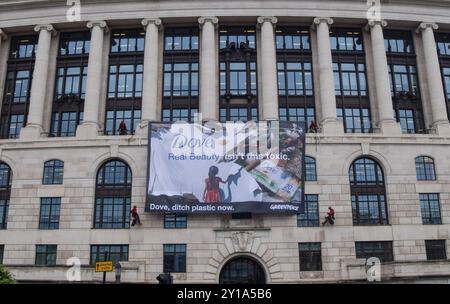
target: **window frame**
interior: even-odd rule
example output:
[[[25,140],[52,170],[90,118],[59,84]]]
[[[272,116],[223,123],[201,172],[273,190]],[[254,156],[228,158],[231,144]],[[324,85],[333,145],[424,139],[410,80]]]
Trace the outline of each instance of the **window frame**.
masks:
[[[319,195],[317,194],[305,194],[305,210],[303,214],[297,214],[297,227],[302,227],[300,228],[309,227],[320,227],[320,223],[319,202]],[[314,217],[311,217],[311,214],[314,214]],[[314,212],[309,212],[312,210]]]
[[[90,246],[90,250],[89,265],[93,266],[97,262],[105,261],[105,259],[108,260],[112,260],[113,262],[113,267],[117,266],[115,262],[125,261],[124,262],[128,261],[129,257],[129,245],[125,244],[91,244]],[[113,248],[119,248],[119,259],[123,259],[124,256],[126,256],[126,259],[117,261],[111,257],[111,250]],[[108,251],[108,254],[105,258],[104,254],[103,255],[101,254]],[[95,256],[94,253],[94,247],[96,249],[95,252],[96,250]],[[101,250],[102,246],[105,250],[103,251]],[[94,255],[96,258],[94,259]]]
[[[40,197],[40,204],[39,227],[40,230],[58,230],[60,223],[61,199],[60,197]],[[48,214],[43,214],[45,204],[49,209]],[[56,207],[57,214],[52,214]]]
[[[187,214],[164,214],[164,229],[186,229],[187,227]]]
[[[426,251],[427,261],[446,261],[447,259],[447,254],[446,241],[445,239],[442,239],[438,240],[425,240],[425,247]],[[441,252],[437,252],[436,249],[441,250]]]
[[[333,73],[334,77],[334,84],[336,100],[336,108],[338,117],[342,122],[346,133],[373,133],[373,126],[368,81],[365,49],[363,31],[361,28],[337,28],[330,30],[330,42],[332,46]],[[344,75],[351,75],[350,72],[354,73],[356,82],[356,94],[346,94],[344,87]],[[352,49],[340,49],[338,42],[343,39],[346,41],[351,40],[353,45]],[[354,66],[354,71],[346,71],[342,68],[347,65]],[[352,116],[347,118],[347,111],[351,109]],[[336,40],[336,48],[333,48],[333,41]],[[359,120],[359,128],[354,125]],[[355,110],[360,113],[355,116]],[[348,78],[350,82],[354,78]],[[351,117],[352,124],[349,123]],[[356,43],[360,40],[360,44]],[[367,111],[367,115],[363,114]],[[368,127],[365,123],[368,122]],[[364,81],[360,78],[363,77]]]
[[[323,271],[322,250],[322,244],[319,242],[305,242],[298,244],[299,258],[299,266],[300,272],[304,272]],[[309,248],[306,248],[309,250],[302,250],[302,245]],[[321,248],[311,248],[314,246],[318,246]],[[314,265],[309,265],[314,263],[319,262]]]
[[[422,155],[415,158],[416,176],[417,180],[420,181],[436,181],[437,179],[436,168],[434,159],[431,157],[423,155]],[[419,169],[423,171],[423,175],[420,174],[418,165],[422,167]],[[432,167],[431,168],[427,167],[427,165]]]
[[[64,180],[64,161],[57,159],[52,159],[45,162],[44,163],[43,175],[42,182],[43,185],[59,185],[63,184]],[[46,174],[47,170],[50,170],[51,176],[51,177],[48,181],[46,178]],[[59,173],[54,171],[59,168],[62,171]],[[61,174],[58,177],[57,174]]]
[[[419,193],[419,198],[421,217],[423,225],[442,225],[442,211],[439,193]],[[438,211],[439,217],[433,216],[433,210]],[[436,203],[438,206],[431,206],[432,203]],[[424,213],[427,211],[428,215]],[[423,208],[426,207],[426,209]]]
[[[4,85],[4,94],[2,102],[2,107],[0,121],[0,139],[17,139],[20,135],[21,128],[25,127],[27,120],[29,109],[30,97],[33,77],[35,58],[35,50],[37,46],[38,39],[38,35],[28,35],[26,36],[15,36],[11,38],[11,45],[8,57],[6,72],[6,77]],[[17,73],[21,71],[28,71],[27,83],[28,87],[26,96],[24,101],[15,102],[14,100],[8,97],[9,85],[13,96],[15,97]],[[17,58],[13,55],[16,49],[20,49],[20,40],[31,40],[29,45],[33,45],[30,57]],[[14,129],[14,133],[11,133],[12,118],[19,116],[23,117],[17,122],[22,125],[20,127],[16,121],[16,126]],[[11,81],[9,77],[10,73],[15,73]]]
[[[389,212],[386,192],[384,171],[379,162],[372,158],[365,156],[361,156],[353,161],[349,169],[350,192],[352,204],[352,217],[354,226],[389,225]],[[368,213],[367,220],[365,221],[361,219],[362,215],[359,197],[364,197],[377,196],[378,217],[376,218],[371,217],[370,208],[370,203],[371,201],[367,200],[368,208]],[[357,176],[362,173],[361,166],[363,167],[364,173],[364,177],[362,180]]]
[[[412,32],[407,30],[384,30],[385,46],[386,46],[387,40],[399,38],[405,41],[409,40],[410,48],[410,52],[390,52],[388,48],[386,47],[386,51],[391,87],[391,92],[394,112],[397,122],[400,122],[400,110],[413,110],[414,131],[409,129],[402,129],[403,133],[414,134],[426,133],[421,94],[421,90],[418,75],[418,66],[416,58],[415,48],[413,39]],[[407,66],[406,73],[408,80],[409,91],[407,92],[401,91],[397,93],[396,86],[395,75],[397,75],[394,71],[394,66]],[[412,76],[414,76],[417,87],[414,95],[411,79]],[[414,67],[415,72],[411,72],[411,67]]]
[[[199,54],[200,50],[200,33],[198,28],[182,28],[170,27],[164,29],[163,75],[162,98],[161,120],[170,122],[179,120],[183,120],[192,122],[199,111],[200,73],[199,67],[200,63]],[[186,95],[178,95],[174,94],[174,83],[175,71],[174,67],[178,64],[188,64],[189,68],[187,72],[188,76],[189,87]],[[173,40],[175,37],[179,37],[182,44],[181,49],[166,49],[166,40],[170,38]],[[183,45],[185,37],[189,37],[190,49],[183,49]],[[166,74],[170,75],[170,88],[168,95],[166,88]],[[193,47],[193,41],[197,40],[197,48]],[[197,84],[195,91],[191,85],[196,82],[195,79]],[[171,66],[170,72],[166,70],[167,64]],[[185,112],[187,114],[181,114]]]
[[[57,245],[41,244],[37,245],[36,244],[35,253],[35,266],[46,266],[44,267],[52,266],[56,266],[57,258]],[[45,263],[40,263],[39,260],[41,255],[45,257]],[[41,247],[43,250],[42,252],[38,252]],[[51,259],[49,263],[49,261],[50,257]]]
[[[2,181],[5,174],[7,179],[6,183],[0,184],[0,203],[1,201],[3,206],[2,208],[3,212],[0,215],[0,230],[7,229],[9,206],[11,191],[11,187],[13,175],[12,171],[9,165],[1,161],[0,162],[0,177],[2,177]]]
[[[381,263],[387,263],[395,261],[393,249],[393,241],[355,241],[355,253],[357,259],[368,259],[372,257],[379,258]],[[367,252],[368,249],[364,248],[364,246],[369,246],[372,245],[381,245],[383,251],[382,254],[374,254],[371,251]],[[362,249],[362,251],[358,251],[358,249]]]
[[[218,43],[219,51],[219,108],[221,122],[232,121],[234,116],[231,111],[246,111],[246,120],[244,115],[239,114],[238,118],[243,121],[254,120],[258,120],[258,78],[257,53],[256,28],[253,26],[223,26],[219,28],[219,39]],[[240,63],[245,63],[246,94],[233,95],[231,91],[231,64],[237,64]],[[246,37],[247,42],[243,42],[238,45],[233,46],[230,42],[229,37],[239,36]],[[222,36],[228,36],[226,45],[221,45]],[[253,36],[254,47],[250,46],[253,44],[247,37]],[[256,85],[252,90],[252,80],[253,76]]]
[[[187,263],[187,244],[163,244],[163,272],[166,273],[186,273]],[[179,269],[177,266],[177,257],[181,258],[182,263],[183,263],[181,267]],[[169,264],[167,260],[169,258],[173,258],[173,265],[167,265]],[[169,246],[173,246],[174,250],[168,251],[170,250],[166,250]],[[184,251],[181,251],[177,252],[177,248],[184,248]]]
[[[132,192],[132,179],[133,177],[131,169],[125,161],[117,158],[112,158],[104,162],[99,168],[96,175],[95,198],[93,220],[93,229],[130,229],[130,216]],[[118,222],[114,221],[115,205],[122,206],[122,220]],[[114,178],[112,183],[107,182],[107,170],[111,164],[113,167]],[[123,168],[123,182],[116,182],[117,176],[118,168]],[[104,221],[105,218],[108,218],[108,213],[104,214],[109,209],[104,207],[110,205],[112,206],[111,213],[112,221]],[[117,204],[116,205],[116,200],[122,200],[122,204]],[[112,204],[109,204],[106,200],[112,200]],[[122,178],[120,174],[118,179]]]

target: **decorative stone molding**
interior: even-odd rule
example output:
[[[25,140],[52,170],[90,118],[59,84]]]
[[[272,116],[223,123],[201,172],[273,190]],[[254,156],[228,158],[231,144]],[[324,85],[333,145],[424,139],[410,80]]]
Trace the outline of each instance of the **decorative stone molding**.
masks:
[[[162,20],[158,18],[146,18],[141,21],[141,23],[145,30],[146,28],[147,30],[147,26],[151,24],[155,25],[158,29],[159,28],[162,26]]]
[[[269,22],[273,24],[273,25],[277,24],[278,20],[278,18],[277,17],[269,16],[262,16],[257,18],[257,23],[261,25],[266,22]]]
[[[274,255],[272,250],[266,244],[262,243],[261,239],[266,238],[265,231],[260,231],[240,230],[238,231],[233,231],[225,237],[223,243],[219,244],[216,250],[209,261],[204,274],[204,280],[217,283],[222,268],[228,260],[236,256],[249,256],[259,261],[266,270],[266,275],[269,282],[280,279],[284,277],[277,259]]]
[[[232,233],[231,239],[234,245],[237,246],[240,251],[245,251],[248,246],[253,240],[254,236],[252,232],[246,231],[239,231],[241,232],[236,232]]]
[[[365,29],[366,31],[370,31],[374,26],[379,25],[383,28],[388,26],[388,22],[384,20],[370,20],[365,27]]]
[[[422,22],[418,27],[416,30],[416,33],[420,33],[428,28],[430,28],[434,31],[439,29],[439,28],[438,24],[434,23],[426,22]]]
[[[324,23],[325,23],[329,26],[331,26],[334,22],[335,21],[331,18],[327,17],[315,17],[313,21],[312,28],[315,29],[319,24]]]
[[[99,20],[97,21],[89,21],[86,26],[88,27],[86,28],[93,29],[95,27],[99,27],[105,31],[105,32],[109,31],[109,29],[107,25],[106,21]]]
[[[42,32],[40,31],[45,30],[49,32],[54,36],[58,33],[56,31],[53,26],[54,25],[48,24],[40,24],[42,25],[37,25],[34,27],[34,31],[37,32]]]
[[[198,18],[198,22],[201,28],[205,23],[209,22],[216,26],[218,25],[219,19],[217,17],[213,16],[203,16],[205,17],[200,17]]]

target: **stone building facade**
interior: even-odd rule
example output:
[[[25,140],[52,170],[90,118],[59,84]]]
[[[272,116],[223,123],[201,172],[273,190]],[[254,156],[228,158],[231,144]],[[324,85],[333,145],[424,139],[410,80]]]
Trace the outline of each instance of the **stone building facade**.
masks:
[[[212,283],[245,279],[224,275],[226,267],[236,267],[241,273],[254,275],[257,267],[261,281],[272,283],[346,282],[367,280],[367,257],[381,257],[381,282],[450,282],[450,264],[446,256],[450,248],[450,62],[450,1],[381,1],[381,19],[367,20],[367,1],[312,1],[308,0],[258,1],[141,1],[137,0],[81,1],[80,21],[68,21],[66,1],[7,1],[0,2],[0,90],[2,127],[0,145],[2,228],[0,232],[0,261],[21,281],[67,281],[68,259],[75,257],[81,261],[81,281],[101,281],[101,274],[94,272],[93,256],[112,244],[119,252],[122,282],[155,282],[158,274],[171,268],[175,283]],[[315,177],[306,183],[306,193],[317,198],[318,205],[312,204],[309,225],[292,215],[187,215],[178,228],[171,229],[169,216],[144,213],[147,170],[147,122],[191,117],[195,111],[201,112],[204,119],[230,119],[243,118],[316,120],[319,126],[318,133],[308,133],[306,154],[315,160]],[[132,176],[130,199],[122,205],[126,218],[130,203],[141,210],[142,226],[129,227],[129,222],[120,228],[97,223],[96,205],[100,195],[98,175],[112,159],[128,166]],[[189,85],[175,85],[176,75],[176,63],[188,63]],[[319,226],[330,205],[336,210],[335,226]],[[130,115],[126,135],[116,134],[121,115]],[[63,172],[63,183],[45,182],[49,172]],[[130,91],[123,67],[133,69]],[[69,76],[68,68],[78,67],[77,81]],[[58,212],[46,214],[45,204],[57,206]],[[300,63],[291,75],[285,65]],[[71,41],[82,43],[82,47],[69,45]],[[108,281],[114,281],[114,273],[108,273]],[[238,63],[246,65],[241,71]]]

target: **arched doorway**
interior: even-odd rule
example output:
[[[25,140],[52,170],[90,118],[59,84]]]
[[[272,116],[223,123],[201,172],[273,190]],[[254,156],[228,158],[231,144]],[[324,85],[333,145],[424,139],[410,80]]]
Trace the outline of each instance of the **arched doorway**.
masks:
[[[222,269],[220,274],[219,283],[222,284],[266,284],[266,279],[265,274],[262,266],[258,262],[253,259],[246,257],[241,256],[232,259],[225,264]]]

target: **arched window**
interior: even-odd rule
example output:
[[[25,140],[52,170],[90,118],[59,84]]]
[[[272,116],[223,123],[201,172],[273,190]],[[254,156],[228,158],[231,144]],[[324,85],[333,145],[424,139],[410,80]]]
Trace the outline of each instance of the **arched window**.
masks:
[[[0,161],[0,229],[7,229],[7,223],[8,211],[10,196],[12,173],[10,167],[6,164]]]
[[[416,158],[415,162],[416,168],[416,172],[417,180],[421,181],[425,181],[430,180],[432,181],[436,180],[435,168],[434,161],[432,158],[425,156],[420,156]]]
[[[353,224],[356,225],[384,225],[388,224],[387,205],[385,191],[385,184],[383,172],[379,164],[371,158],[363,157],[354,161],[350,167],[349,174],[351,191]]]
[[[99,170],[97,174],[96,185],[96,192],[94,218],[94,228],[129,228],[129,217],[131,202],[132,175],[129,166],[121,160],[110,160],[103,165]]]
[[[44,163],[43,182],[44,185],[61,184],[63,183],[64,162],[59,160],[49,160]]]
[[[314,158],[312,157],[306,156],[305,159],[305,163],[306,173],[305,180],[308,181],[317,181],[316,168],[316,162]]]

